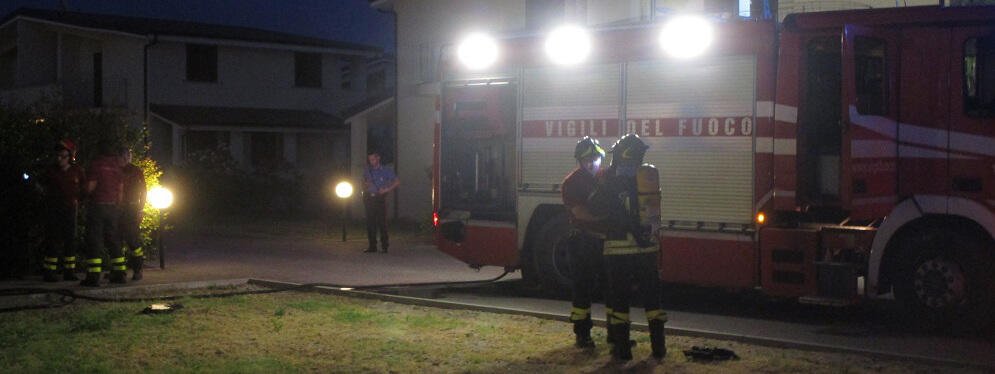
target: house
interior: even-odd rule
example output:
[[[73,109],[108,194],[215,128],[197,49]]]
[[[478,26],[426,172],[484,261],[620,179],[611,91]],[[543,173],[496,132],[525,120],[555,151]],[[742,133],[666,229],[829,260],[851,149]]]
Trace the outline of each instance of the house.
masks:
[[[257,29],[179,21],[21,8],[0,20],[0,101],[29,103],[45,95],[55,95],[68,104],[89,108],[116,110],[127,114],[129,122],[137,126],[147,123],[152,143],[152,156],[166,166],[184,163],[192,153],[221,146],[230,152],[238,167],[247,172],[265,172],[290,166],[301,172],[325,175],[346,173],[354,153],[363,155],[366,145],[352,146],[350,125],[362,123],[362,134],[373,106],[385,107],[392,103],[393,64],[390,56],[385,56],[379,47],[313,38]],[[392,124],[393,116],[378,116],[376,125]]]
[[[397,36],[397,118],[404,120],[398,123],[397,136],[404,141],[398,143],[398,175],[404,183],[399,192],[400,212],[409,218],[423,220],[431,216],[433,128],[437,120],[437,99],[441,93],[439,61],[454,54],[454,47],[460,38],[473,31],[490,33],[498,38],[541,33],[558,24],[569,21],[594,28],[622,27],[651,23],[658,17],[672,12],[689,11],[702,12],[721,18],[740,16],[748,17],[783,16],[791,12],[896,6],[896,2],[889,0],[836,1],[796,0],[623,0],[505,0],[499,1],[477,0],[370,0],[371,7],[395,13]],[[936,0],[906,0],[903,5],[936,5]]]

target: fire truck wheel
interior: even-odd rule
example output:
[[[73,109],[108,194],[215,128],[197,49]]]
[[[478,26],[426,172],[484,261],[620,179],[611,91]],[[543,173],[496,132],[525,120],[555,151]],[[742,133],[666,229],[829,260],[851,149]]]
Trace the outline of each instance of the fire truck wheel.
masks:
[[[965,322],[968,328],[985,327],[991,322],[991,314],[995,305],[995,292],[993,288],[993,276],[989,270],[993,264],[991,244],[973,232],[946,228],[930,228],[916,232],[904,238],[896,276],[895,295],[911,319],[912,326],[921,330],[933,330],[949,326],[955,322]]]
[[[540,229],[533,245],[533,256],[534,266],[543,292],[553,295],[568,295],[571,288],[571,282],[567,257],[567,239],[569,232],[569,225],[565,215],[560,214],[555,216],[545,223]]]

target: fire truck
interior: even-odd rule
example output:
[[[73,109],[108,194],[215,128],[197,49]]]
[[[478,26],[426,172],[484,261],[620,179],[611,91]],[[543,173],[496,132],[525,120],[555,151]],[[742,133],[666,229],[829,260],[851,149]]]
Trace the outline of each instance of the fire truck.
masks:
[[[657,165],[661,178],[660,278],[664,282],[746,290],[817,304],[848,305],[865,298],[895,297],[914,319],[927,323],[971,317],[990,320],[995,308],[995,29],[995,7],[943,7],[935,6],[791,14],[780,23],[770,20],[711,20],[713,41],[698,57],[676,58],[661,52],[659,24],[590,30],[590,53],[582,64],[556,65],[543,53],[544,34],[496,38],[499,54],[489,68],[470,69],[452,59],[441,64],[441,90],[436,102],[433,192],[435,235],[439,249],[473,266],[496,266],[523,270],[523,276],[553,290],[569,286],[565,242],[569,229],[560,194],[560,181],[577,166],[571,155],[575,142],[588,135],[609,146],[622,134],[637,133],[650,147],[644,161]]]

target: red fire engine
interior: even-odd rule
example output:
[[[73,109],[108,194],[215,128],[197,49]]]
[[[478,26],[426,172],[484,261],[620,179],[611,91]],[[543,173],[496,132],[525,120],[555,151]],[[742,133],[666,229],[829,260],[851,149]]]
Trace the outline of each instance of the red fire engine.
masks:
[[[803,302],[836,304],[891,294],[923,321],[940,321],[995,312],[995,11],[995,7],[908,7],[789,15],[783,22],[748,20],[713,22],[714,41],[700,57],[677,59],[660,52],[657,26],[620,27],[591,31],[591,54],[582,65],[553,65],[542,52],[543,34],[505,38],[496,42],[501,53],[492,67],[473,71],[455,63],[444,64],[435,135],[434,203],[437,245],[443,251],[471,265],[515,268],[547,287],[564,287],[569,279],[562,240],[568,229],[559,189],[562,178],[575,167],[572,147],[581,136],[597,137],[607,147],[623,133],[637,133],[651,146],[645,160],[660,169],[662,196],[660,276],[664,282],[759,290],[773,296],[798,298]]]

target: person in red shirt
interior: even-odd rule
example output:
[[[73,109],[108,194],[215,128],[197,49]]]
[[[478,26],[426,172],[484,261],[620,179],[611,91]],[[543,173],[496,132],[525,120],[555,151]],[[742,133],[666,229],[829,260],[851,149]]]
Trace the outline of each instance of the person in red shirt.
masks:
[[[108,144],[102,144],[101,155],[91,162],[86,174],[88,199],[86,228],[87,260],[87,275],[80,285],[94,287],[100,286],[100,277],[102,270],[102,253],[106,247],[110,255],[110,283],[126,283],[126,264],[118,236],[118,222],[120,215],[119,207],[122,197],[122,172],[123,160],[120,156],[121,152]]]
[[[132,281],[142,279],[142,269],[144,257],[140,232],[140,226],[142,218],[142,210],[145,204],[146,196],[146,184],[142,169],[131,162],[132,156],[130,151],[125,151],[122,156],[126,162],[122,169],[123,183],[123,198],[119,223],[121,236],[130,253],[126,253],[131,258],[127,265],[133,269]]]
[[[41,182],[45,198],[46,216],[46,251],[43,263],[44,269],[44,282],[58,282],[59,258],[62,255],[63,280],[78,280],[75,274],[76,256],[76,234],[78,201],[83,191],[83,185],[85,181],[83,170],[74,164],[75,160],[75,145],[69,140],[62,140],[55,146],[56,163],[46,170]]]

